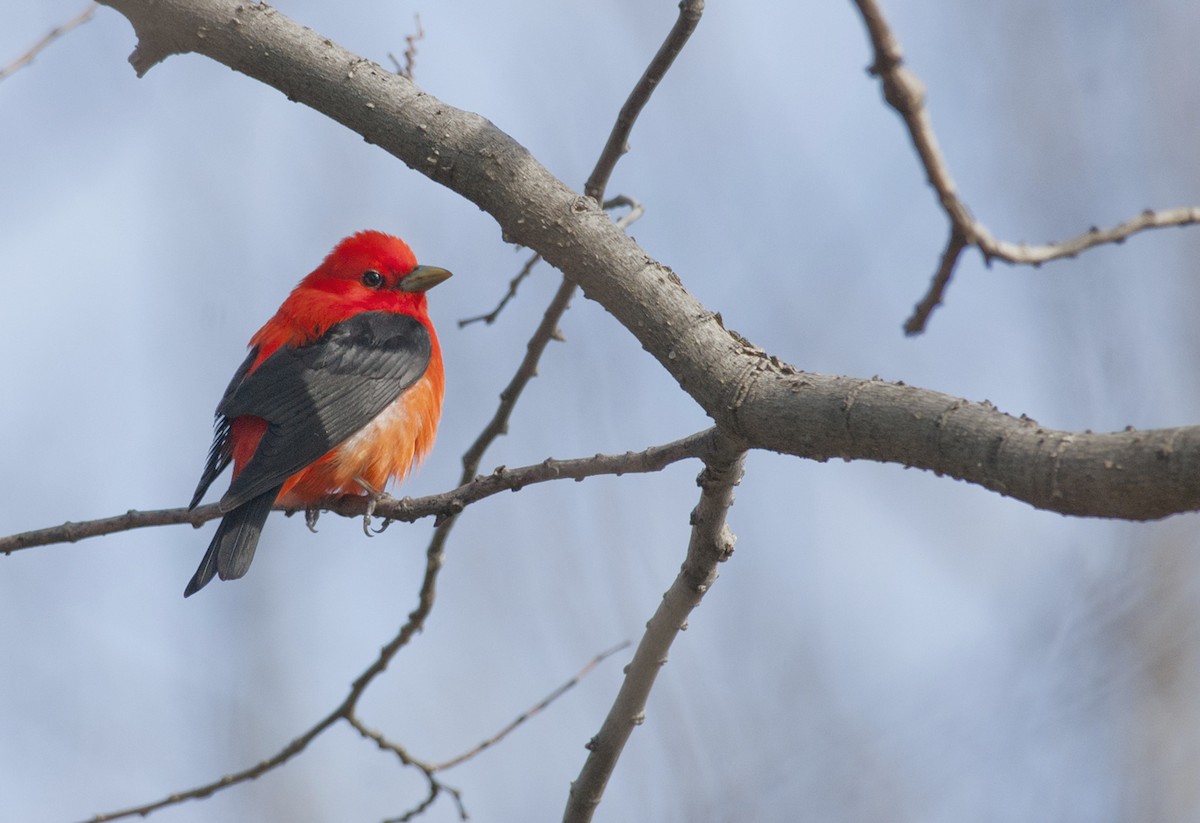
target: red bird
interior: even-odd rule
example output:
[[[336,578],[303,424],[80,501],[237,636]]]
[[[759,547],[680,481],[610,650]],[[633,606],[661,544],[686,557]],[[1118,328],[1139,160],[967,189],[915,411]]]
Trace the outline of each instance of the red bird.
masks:
[[[377,497],[390,479],[402,479],[431,449],[440,417],[445,384],[440,346],[427,312],[426,291],[452,276],[446,269],[419,265],[402,239],[366,230],[341,241],[317,269],[303,279],[268,322],[250,339],[249,353],[217,405],[214,440],[190,508],[196,507],[214,479],[233,462],[232,483],[218,505],[224,516],[198,568],[183,593],[187,598],[219,575],[224,580],[243,577],[250,566],[263,525],[274,503],[309,508],[326,495],[363,493]]]

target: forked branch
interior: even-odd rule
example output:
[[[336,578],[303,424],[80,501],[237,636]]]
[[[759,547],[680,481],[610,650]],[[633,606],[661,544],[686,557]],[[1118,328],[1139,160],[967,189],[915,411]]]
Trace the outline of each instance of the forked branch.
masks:
[[[904,325],[905,333],[912,335],[923,332],[931,313],[941,302],[962,252],[969,246],[978,247],[986,262],[998,259],[1007,263],[1036,266],[1059,259],[1074,257],[1095,246],[1121,243],[1135,234],[1151,229],[1184,226],[1200,223],[1200,207],[1185,207],[1158,211],[1148,210],[1107,230],[1093,227],[1073,238],[1061,242],[1036,245],[1008,242],[994,237],[982,222],[976,219],[958,193],[947,162],[939,146],[925,102],[925,88],[919,78],[905,66],[899,41],[875,0],[854,0],[865,23],[874,51],[870,72],[881,80],[885,100],[902,117],[930,184],[952,225],[951,235],[929,288]]]

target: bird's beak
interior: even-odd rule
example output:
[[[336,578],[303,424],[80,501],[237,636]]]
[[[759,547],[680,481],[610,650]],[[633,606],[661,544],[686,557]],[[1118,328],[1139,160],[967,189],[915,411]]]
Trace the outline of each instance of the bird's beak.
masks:
[[[413,293],[426,291],[451,277],[451,272],[439,267],[422,265],[415,268],[401,279],[396,287],[401,291]]]

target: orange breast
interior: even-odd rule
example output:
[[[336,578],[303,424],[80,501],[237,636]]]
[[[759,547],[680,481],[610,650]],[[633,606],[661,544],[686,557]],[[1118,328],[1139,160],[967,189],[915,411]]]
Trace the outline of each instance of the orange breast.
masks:
[[[286,481],[277,499],[282,505],[298,507],[311,504],[328,495],[366,493],[363,483],[381,492],[391,480],[401,480],[423,459],[433,445],[441,412],[444,388],[440,357],[435,357],[423,377],[356,434]]]

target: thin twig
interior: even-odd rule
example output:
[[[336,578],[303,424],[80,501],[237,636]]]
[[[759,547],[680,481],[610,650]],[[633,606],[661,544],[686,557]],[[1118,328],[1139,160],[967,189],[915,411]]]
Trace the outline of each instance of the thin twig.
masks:
[[[415,26],[415,33],[405,36],[406,48],[403,54],[405,59],[402,65],[391,51],[386,54],[395,67],[395,73],[411,81],[414,77],[415,61],[417,54],[416,43],[424,38],[424,33],[421,23],[419,14],[414,14]]]
[[[1145,210],[1136,216],[1108,229],[1092,227],[1077,237],[1056,243],[1035,245],[1002,241],[985,234],[979,242],[980,247],[986,258],[998,258],[1010,263],[1031,265],[1037,267],[1044,263],[1063,258],[1071,258],[1088,249],[1103,244],[1120,244],[1133,235],[1146,230],[1186,226],[1200,223],[1200,207],[1182,207],[1164,210]]]
[[[931,313],[942,301],[945,291],[960,256],[967,246],[967,240],[956,225],[952,227],[950,236],[929,289],[923,298],[914,309],[913,315],[907,320],[904,326],[905,333],[910,336],[918,334],[923,331]]]
[[[469,818],[462,800],[461,790],[443,783],[434,775],[437,769],[413,757],[401,746],[389,740],[382,733],[367,727],[352,711],[345,719],[361,736],[374,742],[380,749],[395,754],[403,765],[418,768],[424,775],[428,784],[428,793],[422,801],[399,817],[387,819],[384,823],[400,823],[411,820],[421,814],[433,804],[441,793],[445,792],[455,800],[461,821]]]
[[[517,717],[497,733],[465,752],[449,760],[432,766],[431,771],[437,772],[449,769],[471,759],[502,740],[522,724],[543,710],[576,685],[599,664],[616,653],[629,647],[630,641],[625,641],[595,656],[587,663],[569,680],[561,685],[532,707]]]
[[[459,320],[458,324],[459,328],[481,321],[488,325],[492,324],[510,301],[516,297],[519,286],[531,273],[535,265],[543,259],[540,253],[534,253],[523,266],[514,279],[510,281],[508,289],[495,308],[489,313]],[[637,201],[625,195],[619,195],[602,204],[605,211],[620,207],[627,207],[631,210],[615,223],[624,230],[644,214],[644,207]]]
[[[397,499],[385,494],[377,500],[373,513],[386,519],[410,522],[429,516],[447,517],[462,511],[466,506],[504,491],[517,491],[526,486],[566,479],[578,481],[595,476],[656,472],[675,462],[700,456],[709,448],[717,430],[710,428],[673,442],[652,447],[639,452],[560,460],[548,458],[540,463],[516,468],[498,467],[490,475],[476,477],[452,490],[419,498]],[[0,553],[6,554],[38,546],[76,542],[88,538],[156,526],[186,524],[197,526],[222,515],[215,503],[189,510],[185,508],[142,511],[131,510],[119,516],[64,524],[0,537]],[[321,509],[348,517],[360,517],[365,513],[368,499],[360,494],[322,500]],[[292,511],[284,507],[275,507],[282,511]]]
[[[934,308],[939,304],[952,276],[956,264],[966,246],[978,247],[986,263],[998,259],[1010,264],[1037,266],[1054,260],[1073,257],[1090,248],[1105,244],[1118,244],[1135,234],[1149,229],[1200,224],[1200,207],[1185,207],[1160,211],[1148,210],[1109,229],[1092,228],[1076,237],[1062,242],[1033,245],[1003,241],[994,237],[982,222],[976,219],[958,193],[947,163],[938,143],[925,103],[925,89],[919,78],[905,66],[899,42],[875,0],[854,0],[865,23],[874,51],[874,59],[869,71],[881,80],[885,100],[902,117],[929,181],[952,225],[951,237],[928,291],[904,325],[905,333],[912,335],[923,332]]]
[[[219,779],[192,789],[172,794],[158,801],[113,812],[97,814],[84,823],[102,823],[137,816],[144,817],[157,810],[190,800],[203,798],[229,786],[253,780],[284,763],[300,753],[319,735],[344,716],[339,707],[286,746],[275,755],[247,769],[224,776]]]
[[[462,319],[457,322],[459,328],[481,321],[488,325],[492,324],[510,301],[516,297],[520,284],[529,276],[536,264],[542,260],[540,253],[534,253],[526,262],[518,273],[510,282],[506,293],[492,311],[485,314]]]
[[[745,454],[730,441],[718,442],[718,450],[705,458],[707,465],[697,480],[701,488],[700,500],[692,514],[692,532],[685,560],[677,576],[651,618],[626,673],[624,682],[599,732],[588,744],[589,754],[579,776],[572,784],[563,823],[584,823],[591,820],[622,751],[634,728],[643,722],[647,700],[657,675],[666,661],[669,649],[678,633],[686,627],[688,617],[717,578],[717,566],[732,554],[734,538],[726,523],[726,515],[733,501],[733,490],[742,476]]]
[[[584,194],[600,202],[611,175],[621,156],[628,151],[628,138],[637,119],[644,107],[699,23],[704,9],[704,0],[682,0],[679,4],[679,14],[674,25],[622,107],[602,152],[599,160],[584,187]]]
[[[29,50],[0,70],[0,82],[33,61],[42,51],[60,37],[77,27],[89,21],[93,16],[98,7],[94,2],[88,5],[86,9],[74,18],[54,28],[36,43]]]

